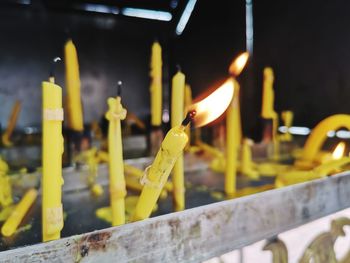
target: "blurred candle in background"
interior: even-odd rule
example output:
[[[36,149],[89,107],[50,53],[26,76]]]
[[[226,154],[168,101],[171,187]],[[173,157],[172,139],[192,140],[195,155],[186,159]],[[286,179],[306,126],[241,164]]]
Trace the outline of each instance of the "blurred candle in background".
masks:
[[[75,45],[70,38],[66,43],[64,48],[65,62],[66,85],[67,91],[68,120],[68,125],[71,130],[79,132],[82,132],[84,128],[83,125],[83,114],[81,98],[81,87],[77,51]]]
[[[162,120],[162,49],[158,41],[155,41],[152,46],[151,63],[151,69],[150,73],[151,81],[150,89],[151,97],[151,126],[161,126]]]
[[[179,70],[174,76],[172,80],[172,88],[171,111],[171,126],[172,128],[176,127],[180,125],[184,117],[184,106],[185,84],[185,75]],[[174,203],[174,207],[176,211],[182,211],[185,207],[185,197],[184,174],[184,164],[183,153],[181,153],[175,164],[173,171],[173,185],[174,187],[173,191]]]
[[[3,135],[2,136],[2,141],[5,146],[11,146],[12,144],[11,140],[10,139],[17,122],[18,117],[21,109],[21,102],[17,100],[13,106],[10,117],[9,118],[7,127]]]

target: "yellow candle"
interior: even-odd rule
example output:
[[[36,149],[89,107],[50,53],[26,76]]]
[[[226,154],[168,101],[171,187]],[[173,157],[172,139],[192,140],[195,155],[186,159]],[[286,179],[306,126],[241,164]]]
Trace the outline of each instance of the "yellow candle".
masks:
[[[235,129],[233,134],[235,142],[236,143],[238,149],[241,143],[242,139],[242,127],[241,122],[240,103],[240,97],[239,99],[240,93],[240,86],[238,82],[235,78],[233,78],[235,93],[234,91],[233,103],[236,104],[232,106],[234,107],[233,112],[234,115],[233,118],[234,123],[235,121],[234,128]]]
[[[108,101],[109,110],[106,114],[106,118],[109,120],[108,139],[109,158],[110,198],[111,205],[112,211],[112,225],[115,226],[120,225],[125,223],[125,202],[126,190],[124,174],[123,161],[122,145],[121,126],[121,120],[125,120],[127,111],[122,107],[121,100],[119,96],[115,98],[109,98]]]
[[[63,183],[62,172],[62,155],[64,147],[63,145],[62,128],[63,115],[62,102],[62,90],[59,86],[49,82],[42,82],[43,98],[43,136],[42,163],[42,225],[43,241],[55,240],[60,238],[60,232],[63,227],[63,209],[61,201],[62,190],[61,187]]]
[[[169,131],[164,139],[152,165],[147,169],[145,174],[142,179],[144,186],[139,199],[133,216],[131,221],[136,221],[145,219],[149,217],[153,209],[156,204],[164,185],[167,181],[168,177],[176,162],[178,157],[182,154],[183,150],[187,143],[188,139],[185,131],[185,127],[181,125],[173,128]]]
[[[13,202],[12,193],[12,189],[10,179],[11,178],[7,175],[9,168],[8,164],[3,160],[2,159],[0,155],[0,201],[0,206],[5,207],[6,207],[12,204]]]
[[[238,98],[235,94],[227,110],[226,123],[226,159],[225,182],[225,193],[229,196],[234,196],[236,189],[236,184],[237,162],[237,153],[238,149],[237,140],[237,136],[238,126],[237,128],[238,122],[234,120],[237,115],[238,108],[238,104],[237,100]],[[228,81],[234,82],[233,77]],[[236,87],[233,83],[235,91],[234,94],[236,93]]]
[[[350,157],[343,157],[343,158],[331,161],[316,167],[312,170],[306,171],[298,170],[286,171],[277,176],[275,183],[276,187],[281,187],[285,186],[304,182],[317,179],[322,178],[350,163]]]
[[[273,91],[274,76],[273,69],[267,66],[264,70],[263,92],[262,109],[262,113],[261,111],[262,118],[267,119],[273,119],[276,117],[276,113],[274,109],[274,89]]]
[[[152,46],[151,65],[150,78],[151,76],[151,84],[150,88],[151,96],[151,124],[154,126],[160,126],[162,122],[162,49],[159,42],[155,41]]]
[[[36,199],[37,195],[37,190],[33,189],[29,189],[25,194],[21,200],[16,206],[9,217],[8,218],[3,225],[1,229],[2,234],[7,237],[13,235],[24,217]]]
[[[292,141],[292,135],[289,130],[292,125],[294,115],[292,111],[283,111],[281,115],[282,119],[284,123],[284,125],[287,129],[285,134],[281,135],[280,136],[281,141],[288,141],[286,142]]]
[[[174,76],[172,80],[172,90],[171,113],[171,127],[176,127],[180,125],[184,117],[184,104],[185,82],[185,75],[179,70]],[[174,188],[173,193],[174,203],[174,207],[176,211],[182,211],[185,207],[185,198],[184,175],[184,164],[183,153],[181,153],[178,158],[177,162],[175,164],[173,171],[173,182]]]
[[[68,114],[69,128],[75,131],[79,132],[83,131],[83,115],[80,88],[81,83],[80,82],[79,69],[78,58],[76,48],[72,41],[73,40],[68,40],[65,45],[64,51],[65,57],[66,82],[68,106]]]
[[[245,139],[243,140],[242,151],[241,170],[242,174],[254,180],[255,180],[259,178],[259,174],[258,173],[254,168],[254,164],[252,160],[252,155],[251,151],[250,140],[249,139]]]
[[[12,134],[16,124],[21,108],[21,103],[20,101],[16,101],[12,109],[12,110],[11,114],[9,118],[7,127],[3,135],[2,136],[2,141],[5,146],[11,146],[12,144],[10,140],[10,138]]]

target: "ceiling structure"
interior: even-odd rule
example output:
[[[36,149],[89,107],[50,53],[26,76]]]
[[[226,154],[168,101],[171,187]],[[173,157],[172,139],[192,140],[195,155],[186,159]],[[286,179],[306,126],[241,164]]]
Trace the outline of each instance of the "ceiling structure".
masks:
[[[45,9],[52,12],[79,13],[88,15],[109,16],[115,16],[122,19],[138,20],[142,22],[146,20],[153,20],[162,23],[168,23],[167,27],[177,35],[181,35],[185,28],[197,1],[198,0],[2,0],[0,6],[7,6],[27,8],[38,8]]]

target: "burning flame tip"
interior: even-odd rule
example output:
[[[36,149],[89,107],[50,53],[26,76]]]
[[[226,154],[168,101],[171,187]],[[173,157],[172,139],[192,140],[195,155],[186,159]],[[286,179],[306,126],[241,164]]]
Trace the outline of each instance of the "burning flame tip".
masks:
[[[222,85],[208,96],[202,100],[192,105],[188,110],[196,110],[195,123],[195,127],[200,127],[205,125],[213,121],[222,115],[230,104],[233,96],[234,90],[234,83],[231,77]]]
[[[334,150],[332,154],[333,159],[339,159],[343,157],[344,156],[345,148],[346,145],[345,142],[339,142]]]
[[[237,76],[241,73],[245,66],[248,60],[249,56],[249,52],[245,52],[241,54],[236,58],[234,59],[229,68],[229,73],[235,76]]]

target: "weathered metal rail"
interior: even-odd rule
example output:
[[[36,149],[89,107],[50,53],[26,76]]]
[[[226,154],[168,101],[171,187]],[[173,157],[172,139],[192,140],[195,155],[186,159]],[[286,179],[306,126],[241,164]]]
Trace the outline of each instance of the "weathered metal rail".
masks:
[[[237,199],[230,200],[186,210],[182,212],[173,213],[118,227],[114,227],[70,237],[54,241],[7,251],[0,253],[0,262],[120,262],[196,262],[217,256],[260,240],[268,238],[282,232],[343,209],[350,206],[350,173],[346,172],[327,178],[261,193]]]

